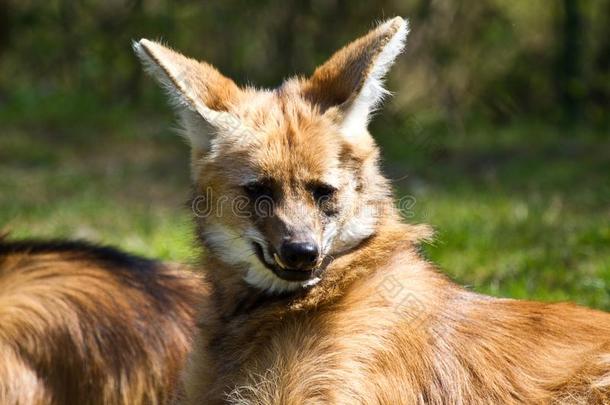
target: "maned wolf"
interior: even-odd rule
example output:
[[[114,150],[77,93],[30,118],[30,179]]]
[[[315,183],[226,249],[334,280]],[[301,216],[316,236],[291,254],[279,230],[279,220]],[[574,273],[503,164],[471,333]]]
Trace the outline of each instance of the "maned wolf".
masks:
[[[192,342],[196,309],[204,292],[200,279],[180,266],[167,265],[123,253],[113,249],[75,242],[0,241],[0,405],[161,404],[169,400]]]
[[[200,239],[206,251],[204,269],[211,285],[211,301],[202,309],[197,340],[186,371],[184,402],[190,404],[236,403],[243,404],[418,404],[610,403],[610,314],[566,304],[551,304],[486,297],[467,291],[448,280],[418,253],[418,243],[431,235],[425,226],[404,225],[393,206],[389,182],[380,174],[377,148],[366,128],[371,114],[386,93],[381,80],[402,48],[409,28],[401,17],[383,23],[364,36],[340,50],[308,78],[290,78],[274,91],[239,87],[208,64],[191,59],[145,38],[134,44],[135,50],[152,75],[163,84],[178,107],[192,150],[193,205]]]

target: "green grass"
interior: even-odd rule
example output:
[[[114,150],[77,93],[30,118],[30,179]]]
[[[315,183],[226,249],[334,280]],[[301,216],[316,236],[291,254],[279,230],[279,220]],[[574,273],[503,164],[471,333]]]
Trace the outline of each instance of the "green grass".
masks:
[[[75,131],[83,136],[76,136],[73,131],[50,134],[36,129],[5,128],[0,138],[0,228],[11,232],[11,237],[80,238],[117,245],[134,252],[165,259],[182,260],[193,258],[194,253],[190,219],[185,204],[189,193],[188,170],[188,147],[167,131],[167,122],[146,121],[111,131],[79,128]]]
[[[610,143],[605,136],[583,128],[560,129],[539,125],[514,124],[504,128],[473,128],[456,135],[444,130],[417,129],[416,138],[407,125],[392,123],[394,131],[387,131],[381,139],[387,168],[401,195],[412,195],[416,200],[410,221],[430,223],[437,231],[436,241],[425,248],[426,254],[453,278],[475,290],[499,296],[539,299],[549,301],[570,300],[610,311],[610,155]],[[13,237],[51,237],[84,238],[98,242],[114,244],[131,251],[162,259],[192,260],[195,252],[188,209],[184,203],[189,195],[188,152],[186,145],[169,131],[169,115],[131,116],[122,111],[126,124],[89,122],[50,126],[5,121],[0,134],[0,229],[9,230]],[[385,123],[381,120],[373,130],[382,134]]]
[[[407,179],[398,182],[401,193],[414,196],[417,202],[412,210],[412,221],[430,223],[438,233],[435,242],[426,248],[427,255],[453,278],[475,290],[498,296],[539,299],[551,301],[568,300],[608,310],[610,306],[610,167],[610,141],[604,135],[582,129],[561,129],[521,124],[499,129],[473,129],[461,135],[444,135],[426,150],[416,149],[398,156],[390,153],[388,165],[393,172],[407,174]],[[401,150],[396,138],[386,139],[386,150]],[[406,162],[407,167],[395,167],[397,159]]]

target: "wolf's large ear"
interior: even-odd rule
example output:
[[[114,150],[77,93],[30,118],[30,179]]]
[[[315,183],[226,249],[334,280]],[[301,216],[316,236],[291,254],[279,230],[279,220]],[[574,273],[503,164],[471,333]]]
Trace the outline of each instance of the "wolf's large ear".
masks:
[[[205,153],[209,146],[209,136],[226,122],[231,106],[235,102],[241,91],[235,83],[221,74],[211,65],[188,58],[158,43],[145,39],[133,43],[134,50],[150,74],[158,80],[167,91],[179,111],[186,136],[189,140],[193,149],[194,157]]]
[[[386,94],[390,93],[383,87],[383,78],[396,58],[403,50],[408,32],[408,22],[402,18],[396,17],[381,24],[364,36],[352,42],[334,54],[327,62],[320,66],[304,84],[302,90],[303,95],[312,102],[320,105],[322,109],[338,120],[344,133],[348,136],[365,131],[372,111],[376,108]]]

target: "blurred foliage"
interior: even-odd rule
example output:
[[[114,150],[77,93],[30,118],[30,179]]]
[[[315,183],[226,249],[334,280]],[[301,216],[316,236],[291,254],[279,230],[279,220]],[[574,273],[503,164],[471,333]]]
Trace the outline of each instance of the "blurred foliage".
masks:
[[[373,21],[397,15],[409,17],[412,29],[407,50],[390,86],[400,97],[395,104],[397,109],[444,121],[458,129],[473,118],[501,123],[525,117],[565,122],[583,121],[598,126],[607,126],[610,97],[610,0],[552,0],[538,1],[468,0],[456,2],[441,0],[381,0],[377,1],[305,0],[290,2],[272,0],[212,1],[126,0],[0,0],[0,106],[5,109],[30,110],[41,104],[55,105],[68,98],[78,96],[77,104],[94,104],[90,108],[148,102],[154,108],[160,108],[159,93],[150,86],[144,86],[141,70],[130,49],[130,42],[141,37],[161,39],[184,53],[209,61],[240,83],[274,86],[286,75],[310,72],[336,49],[368,29]]]
[[[450,276],[480,291],[497,295],[552,300],[567,299],[610,310],[610,73],[610,0],[462,0],[400,0],[358,1],[336,0],[281,1],[57,0],[0,0],[0,232],[9,229],[14,237],[81,237],[164,259],[188,260],[196,251],[187,208],[181,207],[189,194],[188,153],[186,144],[170,132],[173,115],[161,90],[145,76],[131,49],[131,41],[143,37],[160,39],[188,55],[210,62],[239,83],[271,87],[290,74],[308,74],[334,51],[370,28],[373,21],[399,15],[409,17],[411,28],[407,50],[390,73],[388,88],[396,94],[373,121],[371,131],[382,146],[386,169],[400,194],[408,194],[416,202],[408,216],[410,221],[431,223],[438,231],[436,242],[425,251]]]

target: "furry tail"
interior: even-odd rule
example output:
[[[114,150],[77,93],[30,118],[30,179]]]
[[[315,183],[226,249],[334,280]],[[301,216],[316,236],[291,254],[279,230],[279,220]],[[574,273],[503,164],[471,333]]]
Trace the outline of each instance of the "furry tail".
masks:
[[[169,400],[191,343],[197,306],[206,289],[198,277],[183,267],[169,265],[127,254],[111,248],[95,246],[79,242],[7,241],[5,234],[0,241],[0,404],[57,404],[72,403],[87,404],[110,403],[114,404],[163,403]]]

